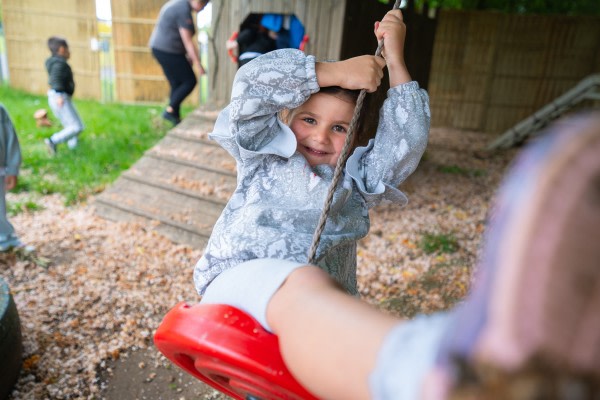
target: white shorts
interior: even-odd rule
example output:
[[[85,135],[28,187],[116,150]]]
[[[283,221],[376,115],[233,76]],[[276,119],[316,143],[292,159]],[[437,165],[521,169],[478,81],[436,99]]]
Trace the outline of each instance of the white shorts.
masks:
[[[208,285],[200,303],[207,304],[227,304],[235,307],[253,316],[266,330],[271,331],[266,319],[266,309],[271,298],[287,278],[292,271],[308,264],[276,259],[254,259],[240,264],[221,273]]]
[[[440,343],[449,321],[449,314],[437,314],[420,316],[412,320],[401,323],[389,332],[379,352],[376,364],[369,378],[371,397],[378,400],[411,400],[419,398],[423,380],[427,374],[434,366]],[[227,304],[240,309],[257,319],[265,329],[271,331],[266,320],[266,312],[269,301],[291,272],[305,264],[283,260],[271,259],[254,259],[240,264],[223,272],[211,282],[201,300],[202,304]]]

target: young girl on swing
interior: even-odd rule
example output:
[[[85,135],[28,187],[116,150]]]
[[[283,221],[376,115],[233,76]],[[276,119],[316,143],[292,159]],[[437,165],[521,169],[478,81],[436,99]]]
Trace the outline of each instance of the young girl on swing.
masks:
[[[278,285],[277,273],[285,273],[281,260],[292,266],[306,263],[308,251],[353,114],[358,90],[373,92],[380,85],[384,66],[388,68],[391,89],[380,111],[380,120],[375,138],[365,147],[357,147],[347,160],[343,177],[334,194],[330,214],[315,258],[316,264],[340,283],[349,293],[356,294],[356,241],[367,235],[369,228],[369,209],[383,202],[406,204],[406,196],[395,188],[414,171],[426,146],[430,120],[428,96],[409,75],[403,57],[405,30],[401,12],[397,10],[388,13],[375,27],[375,36],[384,43],[383,58],[375,56],[361,56],[338,62],[315,62],[315,58],[293,49],[274,51],[256,59],[239,69],[233,85],[231,103],[220,113],[210,137],[220,143],[237,161],[238,185],[214,228],[204,254],[194,268],[195,287],[201,295],[217,275],[237,265],[258,260],[262,263],[273,262],[273,282],[256,282],[256,285]],[[280,116],[284,110],[290,110],[282,120]]]

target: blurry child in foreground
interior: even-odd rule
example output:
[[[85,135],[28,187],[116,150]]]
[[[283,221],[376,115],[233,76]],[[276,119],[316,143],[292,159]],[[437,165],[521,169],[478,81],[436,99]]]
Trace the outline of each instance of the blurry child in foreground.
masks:
[[[21,162],[21,153],[19,143],[13,123],[5,107],[0,102],[0,252],[4,252],[14,248],[24,247],[16,235],[13,227],[7,218],[6,211],[6,192],[11,190],[16,186]]]

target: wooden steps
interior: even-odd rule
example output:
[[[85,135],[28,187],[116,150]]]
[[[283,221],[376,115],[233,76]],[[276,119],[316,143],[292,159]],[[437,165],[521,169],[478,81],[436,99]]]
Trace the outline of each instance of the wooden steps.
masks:
[[[176,242],[198,247],[204,247],[214,225],[236,185],[235,162],[229,154],[214,142],[207,140],[207,134],[212,130],[217,112],[198,109],[189,115],[129,169],[122,174],[111,186],[97,197],[95,201],[96,213],[105,218],[118,221],[140,220],[152,223],[156,231]]]

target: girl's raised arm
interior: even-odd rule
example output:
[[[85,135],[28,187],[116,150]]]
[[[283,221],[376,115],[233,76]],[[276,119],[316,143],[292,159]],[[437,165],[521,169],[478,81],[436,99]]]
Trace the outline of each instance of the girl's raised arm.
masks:
[[[386,61],[390,79],[390,87],[394,87],[404,83],[410,82],[411,78],[406,66],[404,58],[404,45],[406,33],[406,27],[403,21],[401,10],[392,10],[385,15],[381,22],[375,22],[375,34],[378,41],[383,40],[384,44],[382,54]]]

